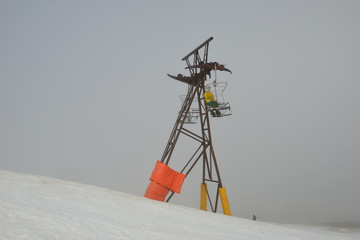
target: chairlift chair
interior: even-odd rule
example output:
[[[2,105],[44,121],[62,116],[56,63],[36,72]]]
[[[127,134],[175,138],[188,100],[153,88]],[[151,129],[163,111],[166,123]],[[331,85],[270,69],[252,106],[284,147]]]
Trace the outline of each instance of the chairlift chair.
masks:
[[[208,84],[205,86],[210,86],[215,99],[219,104],[219,110],[221,114],[221,115],[216,117],[221,117],[230,116],[232,113],[230,105],[230,103],[225,101],[225,99],[223,93],[224,92],[226,88],[228,83],[226,82],[217,82],[213,82]],[[199,113],[200,113],[197,100],[194,99],[193,103],[190,107],[189,112],[184,122],[186,124],[196,124],[199,117]],[[186,95],[181,95],[179,96],[182,101],[182,103],[185,101]]]
[[[225,101],[225,99],[223,93],[224,92],[226,88],[228,83],[226,82],[219,82],[213,81],[213,82],[206,85],[206,87],[209,86],[211,87],[211,91],[213,94],[216,101],[218,102],[219,106],[219,110],[221,113],[221,115],[216,117],[220,117],[229,116],[232,114],[230,106],[230,103]]]

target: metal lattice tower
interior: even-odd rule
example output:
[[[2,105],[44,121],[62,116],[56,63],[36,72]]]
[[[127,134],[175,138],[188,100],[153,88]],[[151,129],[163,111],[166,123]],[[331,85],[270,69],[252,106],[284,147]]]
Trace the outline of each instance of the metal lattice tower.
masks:
[[[208,63],[208,56],[209,42],[214,39],[211,37],[184,57],[181,61],[185,61],[190,73],[190,77],[178,77],[176,78],[170,75],[169,76],[188,84],[188,91],[181,108],[160,161],[168,166],[180,135],[185,135],[197,143],[198,147],[186,163],[181,171],[181,173],[188,175],[197,163],[202,162],[202,186],[206,190],[207,201],[209,202],[212,212],[217,212],[217,208],[220,196],[219,192],[223,187],[219,169],[212,141],[209,113],[209,111],[204,98],[205,86],[205,82],[210,74],[211,70],[207,69],[195,68],[193,66]],[[191,105],[196,102],[198,103],[198,114],[201,134],[197,134],[186,127],[185,123],[190,111]],[[207,184],[216,184],[216,192],[211,194]],[[174,191],[167,197],[166,202],[167,202],[174,196]],[[230,215],[230,208],[228,211],[228,215]],[[223,210],[225,214],[224,205],[223,203]]]

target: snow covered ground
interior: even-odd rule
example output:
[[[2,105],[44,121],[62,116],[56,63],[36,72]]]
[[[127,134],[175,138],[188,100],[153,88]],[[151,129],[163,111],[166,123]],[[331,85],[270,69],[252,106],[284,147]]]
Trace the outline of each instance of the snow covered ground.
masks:
[[[351,229],[277,224],[273,224],[231,217],[198,210],[167,203],[159,202],[136,196],[87,185],[44,177],[15,173],[0,170],[0,240],[27,239],[33,240],[44,239],[74,239],[78,240],[101,239],[144,239],[148,240],[205,239],[227,240],[232,239],[255,240],[302,240],[306,239],[317,240],[323,239],[332,240],[360,239],[360,230],[356,228]]]

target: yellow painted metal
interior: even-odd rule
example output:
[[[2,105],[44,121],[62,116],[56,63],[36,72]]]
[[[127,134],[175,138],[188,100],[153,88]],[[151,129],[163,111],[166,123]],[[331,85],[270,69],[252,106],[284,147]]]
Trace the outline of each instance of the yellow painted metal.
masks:
[[[202,183],[201,184],[200,202],[200,210],[208,211],[207,210],[207,197],[206,184]]]
[[[223,211],[224,214],[227,215],[231,216],[230,208],[229,203],[227,198],[226,189],[224,188],[219,188],[219,192],[222,205]]]

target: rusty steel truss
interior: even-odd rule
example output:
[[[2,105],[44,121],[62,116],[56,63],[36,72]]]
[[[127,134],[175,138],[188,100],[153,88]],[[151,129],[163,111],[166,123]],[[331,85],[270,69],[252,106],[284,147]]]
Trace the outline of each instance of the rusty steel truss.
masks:
[[[210,70],[195,68],[191,66],[208,63],[208,56],[209,42],[214,39],[211,37],[204,42],[184,57],[182,60],[186,62],[187,66],[191,76],[181,79],[176,79],[188,83],[188,91],[166,146],[164,152],[160,161],[168,165],[170,161],[180,135],[185,135],[197,143],[198,147],[187,162],[181,171],[181,173],[188,175],[197,163],[202,162],[202,182],[205,186],[209,204],[211,208],[212,212],[216,212],[219,200],[219,188],[222,188],[222,183],[212,141],[210,124],[209,111],[204,98],[205,82],[210,74]],[[184,124],[189,114],[191,105],[195,101],[198,103],[200,128],[202,133],[198,134],[186,128]],[[215,194],[210,192],[207,184],[217,184]],[[166,202],[170,200],[174,194],[174,191],[167,197]]]

